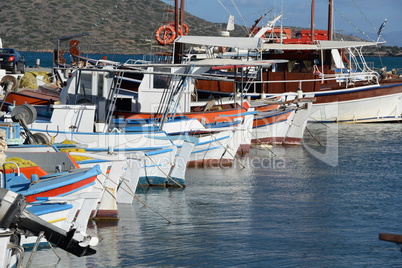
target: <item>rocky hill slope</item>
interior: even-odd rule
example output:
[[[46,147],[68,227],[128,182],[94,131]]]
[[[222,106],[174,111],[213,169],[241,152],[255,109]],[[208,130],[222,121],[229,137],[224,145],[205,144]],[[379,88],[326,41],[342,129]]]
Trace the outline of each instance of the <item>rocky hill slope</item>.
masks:
[[[79,38],[81,42],[80,46],[82,51],[93,53],[110,54],[150,54],[161,51],[171,51],[171,48],[158,45],[154,38],[156,29],[162,25],[174,20],[173,13],[165,10],[174,10],[171,6],[159,0],[72,0],[67,2],[55,0],[25,0],[23,1],[4,1],[0,7],[0,36],[4,47],[12,47],[22,51],[52,51],[56,48],[58,43],[57,39],[61,37],[89,33],[89,35]],[[185,22],[189,27],[191,35],[216,35],[227,26],[223,24],[211,23],[186,13]],[[233,36],[245,36],[247,28],[241,27],[237,27],[231,34]],[[345,40],[354,40],[354,36],[349,35],[339,37]],[[67,49],[68,42],[63,42],[60,48]],[[393,53],[397,52],[394,48]]]
[[[3,46],[12,47],[22,51],[51,51],[57,46],[57,38],[85,33],[91,33],[86,37],[81,39],[81,45],[86,51],[108,53],[148,53],[162,48],[158,46],[154,38],[156,29],[162,25],[174,20],[173,13],[165,10],[172,10],[172,7],[158,0],[80,0],[61,1],[55,0],[26,0],[22,1],[6,1],[2,4],[0,13],[1,19],[0,37],[3,41]],[[189,25],[191,35],[216,35],[225,26],[221,24],[211,23],[186,13],[185,22]]]

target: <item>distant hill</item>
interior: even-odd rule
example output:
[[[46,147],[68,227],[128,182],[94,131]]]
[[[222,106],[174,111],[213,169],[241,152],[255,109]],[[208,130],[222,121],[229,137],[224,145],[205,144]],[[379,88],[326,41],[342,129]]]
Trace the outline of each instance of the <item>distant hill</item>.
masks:
[[[80,38],[82,49],[96,53],[125,53],[129,54],[142,53],[150,53],[164,48],[157,46],[154,36],[156,29],[162,25],[174,20],[173,13],[163,11],[174,9],[160,0],[127,0],[123,1],[109,0],[71,0],[67,2],[55,0],[40,1],[34,0],[25,0],[23,1],[3,1],[0,12],[1,20],[0,36],[3,41],[3,46],[13,47],[22,51],[52,51],[56,46],[57,38],[84,33],[91,33],[88,37]],[[216,23],[211,23],[186,13],[185,20],[189,27],[191,35],[216,35],[226,26]],[[240,34],[239,28],[236,34]]]
[[[393,46],[402,47],[402,31],[393,31],[395,32],[384,33],[383,36],[386,42],[387,42],[386,45],[389,46]]]
[[[393,32],[383,32],[380,40],[382,41],[386,40],[385,46],[393,46],[402,47],[402,31],[395,31]],[[376,41],[378,37],[376,33],[368,34],[368,36],[362,34],[362,33],[352,32],[354,33],[349,33],[347,34],[352,35],[361,38],[365,40],[372,40]]]
[[[363,51],[366,56],[377,56],[396,57],[394,56],[401,57],[402,55],[402,31],[398,31],[394,32],[387,32],[389,33],[384,32],[381,37],[379,41],[381,42],[385,41],[386,42],[378,46],[374,47],[371,46],[363,48]],[[373,41],[377,41],[378,37],[376,33],[368,34],[368,36],[361,33],[355,33],[348,33],[348,36],[353,36],[363,40]]]
[[[0,7],[1,25],[0,35],[4,47],[12,47],[22,51],[53,51],[57,45],[57,38],[85,33],[90,33],[89,36],[81,37],[81,50],[89,53],[112,54],[150,54],[161,51],[171,51],[171,47],[163,47],[157,44],[154,38],[155,32],[160,26],[174,20],[172,12],[165,12],[174,8],[159,0],[124,0],[119,1],[113,0],[71,0],[67,2],[55,0],[25,0],[23,1],[4,1]],[[219,23],[212,23],[186,13],[185,22],[189,27],[191,35],[218,35],[221,30],[225,29],[226,25]],[[236,25],[235,31],[231,32],[231,36],[245,36],[247,29]],[[359,39],[352,35],[338,35],[345,40],[354,40]],[[62,44],[61,49],[67,49],[68,42]]]

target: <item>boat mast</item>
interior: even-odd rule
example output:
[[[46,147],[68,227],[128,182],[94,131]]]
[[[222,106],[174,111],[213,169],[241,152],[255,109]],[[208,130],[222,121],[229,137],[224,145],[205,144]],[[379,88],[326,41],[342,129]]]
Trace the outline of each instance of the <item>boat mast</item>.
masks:
[[[183,29],[184,31],[183,23],[184,25],[184,8],[185,0],[181,0],[180,6],[179,4],[179,0],[175,0],[175,32],[179,34],[179,29]],[[181,43],[175,43],[174,49],[173,62],[176,63],[180,63],[181,61],[181,56],[183,48],[183,44]]]
[[[314,28],[315,14],[315,0],[312,0],[311,5],[311,42],[313,43],[315,40],[314,34],[315,32]]]
[[[333,0],[329,0],[329,4],[328,17],[328,40],[332,40],[333,38]]]
[[[180,15],[179,22],[182,27],[184,23],[185,5],[185,0],[181,0],[180,11]]]
[[[175,0],[175,14],[174,12],[175,16],[175,31],[177,34],[180,26],[179,25],[179,3],[178,1],[180,0]]]

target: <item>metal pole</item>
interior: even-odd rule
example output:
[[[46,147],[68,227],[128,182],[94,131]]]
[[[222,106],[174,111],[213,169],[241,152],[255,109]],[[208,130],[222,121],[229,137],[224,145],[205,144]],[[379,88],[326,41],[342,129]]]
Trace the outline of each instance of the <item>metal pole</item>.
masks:
[[[315,40],[314,34],[315,30],[314,29],[315,13],[315,0],[312,0],[311,5],[311,41],[314,42]]]
[[[180,13],[180,19],[179,19],[181,27],[184,23],[185,7],[185,0],[181,0]]]
[[[175,0],[175,22],[174,20],[175,26],[175,30],[176,34],[178,34],[179,24],[179,0]]]
[[[333,38],[333,0],[329,0],[329,4],[328,17],[328,40],[332,40]]]

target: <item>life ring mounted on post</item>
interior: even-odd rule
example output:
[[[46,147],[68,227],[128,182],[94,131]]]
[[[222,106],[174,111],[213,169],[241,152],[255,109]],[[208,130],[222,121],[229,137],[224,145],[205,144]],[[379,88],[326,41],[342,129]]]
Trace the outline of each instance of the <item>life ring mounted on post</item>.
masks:
[[[183,30],[182,35],[187,35],[189,32],[189,28],[187,24],[182,24]]]
[[[162,45],[166,45],[172,43],[175,39],[177,35],[176,34],[174,26],[170,25],[164,25],[160,27],[159,27],[155,33],[155,38],[158,43]]]
[[[175,28],[175,24],[171,22],[170,24],[166,25],[164,25],[158,28],[155,33],[155,38],[158,43],[162,45],[166,45],[172,43],[178,36],[187,35],[189,31],[189,28],[187,24],[183,24],[178,26],[178,31],[176,34]]]
[[[189,31],[189,28],[187,24],[181,24],[183,25],[179,25],[178,30],[178,35],[180,36],[187,35]],[[175,24],[174,23],[170,23],[171,26],[175,27]]]

